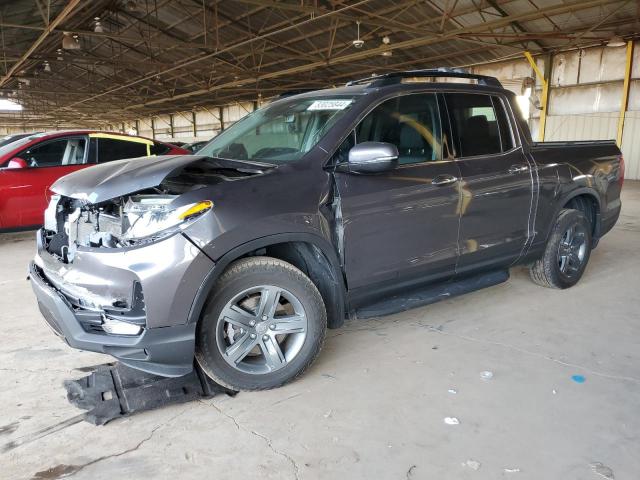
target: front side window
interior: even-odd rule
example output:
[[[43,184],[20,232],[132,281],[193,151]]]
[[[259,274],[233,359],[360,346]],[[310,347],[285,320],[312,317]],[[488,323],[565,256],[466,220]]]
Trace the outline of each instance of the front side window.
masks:
[[[145,143],[136,142],[107,138],[98,138],[98,162],[103,163],[116,160],[147,156],[147,144]]]
[[[369,142],[382,142],[391,143],[397,146],[399,154],[399,164],[409,164],[426,162],[442,159],[442,138],[438,106],[435,94],[412,94],[398,97],[385,101],[369,113],[360,123],[356,129],[356,143]]]
[[[487,95],[460,93],[446,93],[445,97],[455,136],[457,140],[458,157],[496,154],[513,149],[513,143],[505,110],[499,98]]]
[[[76,165],[84,163],[85,153],[87,143],[85,138],[66,138],[49,141],[29,148],[21,152],[17,156],[24,159],[29,167],[46,167],[70,165]]]
[[[284,163],[296,161],[315,146],[329,129],[350,109],[354,102],[354,97],[337,96],[333,97],[323,96],[315,98],[290,99],[273,103],[252,113],[223,132],[197,152],[199,155],[238,160],[247,160],[272,163]]]

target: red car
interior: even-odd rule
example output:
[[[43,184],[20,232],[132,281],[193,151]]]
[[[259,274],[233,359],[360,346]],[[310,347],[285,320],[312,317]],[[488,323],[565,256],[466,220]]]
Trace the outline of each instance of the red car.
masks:
[[[38,133],[16,140],[0,147],[0,231],[26,229],[41,226],[43,222],[43,213],[50,199],[49,187],[62,176],[77,170],[96,164],[122,159],[146,156],[191,154],[191,152],[173,145],[137,136],[95,131],[79,130],[59,132]]]

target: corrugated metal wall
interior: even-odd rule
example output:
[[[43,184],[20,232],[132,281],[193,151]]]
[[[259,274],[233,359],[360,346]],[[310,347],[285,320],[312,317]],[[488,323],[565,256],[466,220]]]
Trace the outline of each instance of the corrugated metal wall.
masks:
[[[545,132],[545,140],[551,141],[560,140],[597,140],[616,139],[618,120],[618,112],[612,112],[610,113],[599,113],[576,115],[551,115],[547,117]]]
[[[640,110],[638,111],[631,111],[627,112],[625,120],[622,148],[626,167],[625,178],[632,179],[640,179]]]

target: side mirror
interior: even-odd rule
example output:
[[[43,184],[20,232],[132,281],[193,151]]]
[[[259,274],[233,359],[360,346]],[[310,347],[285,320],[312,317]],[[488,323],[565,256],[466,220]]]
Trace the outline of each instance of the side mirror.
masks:
[[[15,157],[9,161],[6,168],[13,169],[18,169],[27,168],[28,166],[27,162],[23,159],[19,157]]]
[[[363,142],[351,148],[348,155],[348,161],[347,165],[349,173],[360,173],[364,174],[371,173],[378,173],[392,170],[396,168],[398,164],[398,157],[399,155],[397,147],[393,144],[381,142]]]

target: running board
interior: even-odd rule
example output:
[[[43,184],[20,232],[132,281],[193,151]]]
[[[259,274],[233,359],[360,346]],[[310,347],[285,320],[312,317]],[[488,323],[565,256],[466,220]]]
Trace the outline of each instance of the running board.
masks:
[[[415,289],[388,297],[381,301],[356,309],[355,318],[364,319],[383,316],[398,313],[453,297],[499,284],[508,280],[509,276],[508,270],[499,270],[466,277],[448,282],[432,285],[419,289]]]

